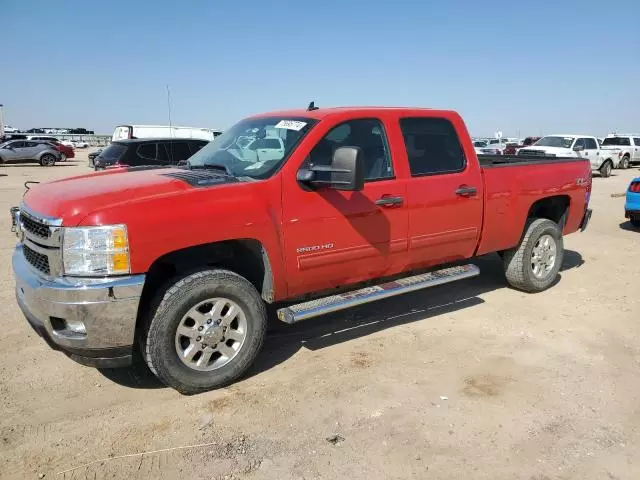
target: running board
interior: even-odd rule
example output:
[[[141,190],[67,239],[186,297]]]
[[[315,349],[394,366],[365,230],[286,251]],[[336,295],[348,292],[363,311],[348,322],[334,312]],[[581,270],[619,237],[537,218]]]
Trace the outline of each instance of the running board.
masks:
[[[453,267],[418,275],[398,279],[375,286],[367,287],[353,291],[309,301],[279,309],[277,312],[279,320],[290,324],[329,313],[418,290],[449,283],[479,275],[480,271],[477,266],[470,264],[461,266]]]

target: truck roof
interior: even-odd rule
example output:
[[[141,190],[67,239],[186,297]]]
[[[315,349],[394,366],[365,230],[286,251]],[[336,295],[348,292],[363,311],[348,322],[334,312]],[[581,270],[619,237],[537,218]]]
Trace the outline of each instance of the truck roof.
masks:
[[[579,134],[573,133],[569,133],[567,134],[555,134],[545,135],[548,136],[567,137],[578,137],[597,138],[593,135],[587,134]]]
[[[314,110],[300,109],[277,111],[257,114],[252,116],[253,118],[274,116],[291,117],[305,117],[320,120],[331,115],[343,113],[358,113],[369,114],[376,111],[390,111],[406,113],[419,112],[423,112],[427,111],[437,115],[438,114],[449,115],[458,113],[451,110],[441,110],[418,107],[401,107],[379,106],[344,106],[340,107],[327,107],[319,108]]]

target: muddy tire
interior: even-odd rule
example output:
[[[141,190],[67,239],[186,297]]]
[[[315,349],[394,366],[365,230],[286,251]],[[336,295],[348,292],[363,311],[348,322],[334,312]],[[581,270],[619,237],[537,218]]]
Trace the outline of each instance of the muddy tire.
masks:
[[[619,168],[622,169],[628,169],[630,166],[630,160],[629,156],[625,155],[621,160],[619,164]]]
[[[607,178],[611,176],[612,171],[613,167],[611,160],[607,160],[599,169],[600,173],[603,178]]]
[[[518,247],[504,252],[503,263],[507,280],[512,287],[530,293],[539,292],[549,288],[555,281],[563,261],[564,251],[562,233],[557,223],[547,219],[530,219],[526,226],[524,235]]]
[[[263,346],[267,325],[267,316],[265,306],[258,292],[252,284],[240,275],[226,270],[212,269],[192,273],[178,280],[166,290],[154,313],[144,340],[144,357],[149,367],[163,383],[184,394],[192,394],[217,388],[230,384],[244,374],[252,364]]]

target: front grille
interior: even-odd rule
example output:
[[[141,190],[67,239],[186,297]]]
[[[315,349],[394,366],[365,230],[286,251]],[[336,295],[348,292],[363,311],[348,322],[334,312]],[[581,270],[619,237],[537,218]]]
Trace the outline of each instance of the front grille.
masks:
[[[49,261],[47,255],[41,254],[33,250],[26,245],[23,245],[23,251],[26,261],[31,265],[40,271],[46,274],[50,274],[50,268]]]
[[[520,151],[519,149],[519,155],[526,156],[535,156],[539,157],[548,156],[556,156],[553,154],[549,154],[542,150],[521,149]]]
[[[51,232],[48,226],[35,220],[21,213],[21,222],[23,226],[24,230],[36,236],[43,238],[50,238]]]

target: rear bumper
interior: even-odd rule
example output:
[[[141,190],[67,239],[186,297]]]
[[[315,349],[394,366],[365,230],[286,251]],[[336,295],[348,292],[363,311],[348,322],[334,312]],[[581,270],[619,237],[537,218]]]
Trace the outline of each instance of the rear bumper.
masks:
[[[640,193],[632,192],[627,192],[625,206],[625,218],[631,218],[631,216],[640,217]]]
[[[592,211],[591,209],[587,209],[584,215],[580,225],[580,230],[581,232],[585,231],[587,227],[592,215]]]
[[[79,363],[95,367],[114,367],[130,365],[132,361],[136,318],[145,276],[138,275],[108,279],[45,279],[32,269],[25,259],[20,245],[13,254],[13,267],[16,280],[16,300],[31,327],[54,349],[63,352]],[[82,325],[84,331],[78,330],[77,325]]]

